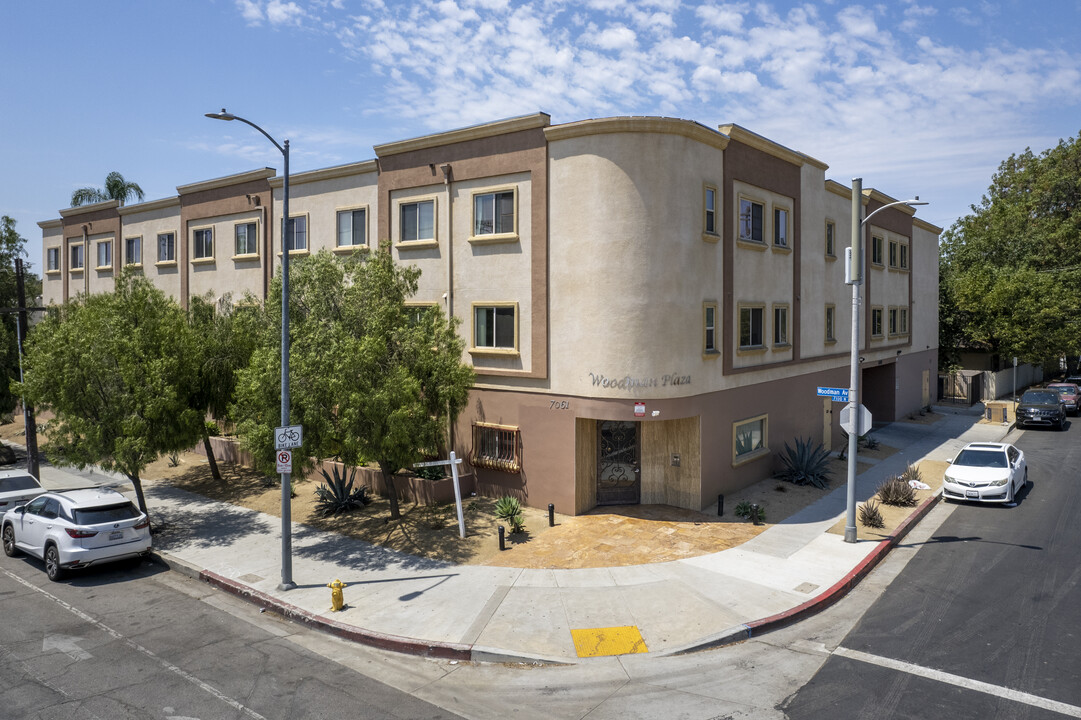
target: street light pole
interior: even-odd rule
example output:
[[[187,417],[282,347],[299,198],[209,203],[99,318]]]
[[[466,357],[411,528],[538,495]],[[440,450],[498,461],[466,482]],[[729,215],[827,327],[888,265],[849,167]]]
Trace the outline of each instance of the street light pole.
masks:
[[[206,117],[226,121],[238,120],[258,130],[283,154],[283,183],[282,266],[281,359],[281,427],[289,426],[290,417],[289,368],[289,262],[290,250],[289,229],[289,139],[280,144],[264,130],[253,122],[228,112],[223,108],[220,113],[205,113]],[[280,590],[293,590],[296,586],[292,579],[291,538],[291,472],[281,473],[281,551],[282,557]]]
[[[862,243],[864,225],[877,213],[888,208],[900,205],[913,206],[929,204],[919,200],[918,196],[911,200],[897,201],[883,205],[861,220],[862,210],[862,178],[852,178],[851,225],[852,229],[847,282],[852,285],[852,304],[849,401],[854,427],[848,438],[847,495],[847,507],[844,542],[857,543],[855,488],[859,437],[866,431],[861,426],[859,395],[860,386],[859,329],[860,287],[863,281]]]

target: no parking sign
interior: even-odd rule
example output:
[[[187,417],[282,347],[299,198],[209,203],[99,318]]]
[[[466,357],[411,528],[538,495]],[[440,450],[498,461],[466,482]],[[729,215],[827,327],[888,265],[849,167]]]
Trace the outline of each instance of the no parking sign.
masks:
[[[292,459],[290,450],[278,450],[276,453],[276,472],[280,474],[287,474],[291,473],[291,467]]]

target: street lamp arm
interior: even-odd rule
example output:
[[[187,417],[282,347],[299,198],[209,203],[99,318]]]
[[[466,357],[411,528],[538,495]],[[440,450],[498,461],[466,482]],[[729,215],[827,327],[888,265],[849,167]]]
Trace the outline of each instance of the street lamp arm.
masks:
[[[928,205],[929,202],[919,200],[918,195],[914,199],[892,202],[878,208],[865,217],[861,222],[861,226],[869,220],[876,214],[888,208],[901,205],[914,206]]]
[[[223,108],[220,113],[206,113],[205,116],[209,118],[228,121],[237,120],[242,122],[252,127],[261,133],[285,156],[286,150],[268,133],[256,124],[246,119],[228,112]]]

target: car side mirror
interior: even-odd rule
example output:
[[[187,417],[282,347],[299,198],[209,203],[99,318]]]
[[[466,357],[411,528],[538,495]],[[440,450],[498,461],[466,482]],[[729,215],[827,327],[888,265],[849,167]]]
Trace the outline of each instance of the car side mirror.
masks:
[[[947,458],[947,464],[951,464],[955,461],[954,460],[953,458],[949,458],[948,460]]]
[[[24,514],[26,509],[25,506],[19,506],[13,509],[16,514]]]

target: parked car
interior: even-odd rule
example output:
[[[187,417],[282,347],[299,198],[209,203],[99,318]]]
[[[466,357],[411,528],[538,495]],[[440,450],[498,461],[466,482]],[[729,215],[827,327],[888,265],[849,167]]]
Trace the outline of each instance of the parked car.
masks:
[[[13,507],[24,504],[45,492],[36,478],[25,471],[17,470],[0,471],[0,515]]]
[[[1023,452],[1011,444],[999,443],[968,443],[945,470],[943,481],[943,498],[947,500],[960,500],[996,503],[1013,503],[1016,495],[1028,482],[1027,464]]]
[[[1,534],[5,555],[15,556],[22,552],[43,560],[49,580],[60,580],[68,570],[143,556],[149,552],[151,545],[148,518],[129,500],[115,490],[99,488],[44,493],[25,504],[8,510],[3,517]]]
[[[1016,410],[1016,420],[1018,428],[1032,425],[1043,426],[1053,426],[1060,430],[1065,427],[1066,417],[1066,408],[1061,396],[1057,391],[1046,389],[1029,389],[1024,392]]]
[[[1071,382],[1065,382],[1063,383],[1052,383],[1047,386],[1047,389],[1054,390],[1059,393],[1065,406],[1067,412],[1076,416],[1081,408],[1081,386]]]

